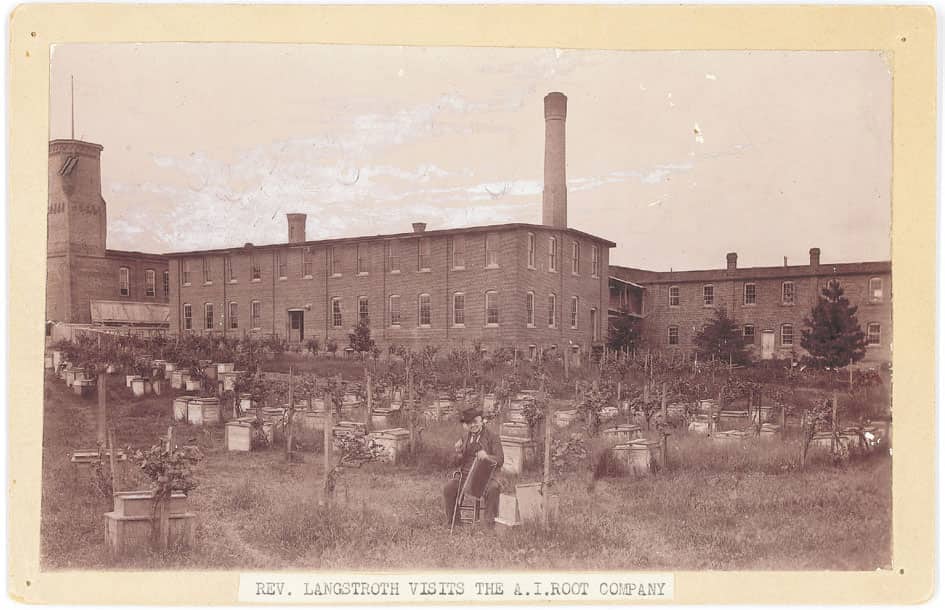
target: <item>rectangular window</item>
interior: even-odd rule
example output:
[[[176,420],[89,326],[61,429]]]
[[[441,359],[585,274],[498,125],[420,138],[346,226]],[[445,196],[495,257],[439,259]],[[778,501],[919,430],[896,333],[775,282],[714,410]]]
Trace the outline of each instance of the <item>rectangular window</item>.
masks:
[[[229,321],[228,319],[230,329],[239,329],[238,302],[231,302],[229,305]]]
[[[393,326],[399,326],[401,322],[400,295],[390,295],[389,302],[390,324]]]
[[[744,305],[754,305],[756,302],[756,285],[753,283],[746,283],[744,286]]]
[[[869,297],[871,302],[879,302],[883,300],[883,283],[882,278],[871,278],[869,281]]]
[[[191,304],[186,304],[186,302],[183,306],[183,328],[188,331],[193,329],[192,308]]]
[[[420,238],[418,241],[418,271],[430,271],[430,240],[427,238]]]
[[[782,283],[782,304],[787,305],[793,305],[795,302],[795,286],[793,281],[786,281]]]
[[[203,257],[202,262],[202,270],[203,280],[205,284],[212,283],[212,267],[210,257]]]
[[[548,263],[548,270],[552,272],[557,271],[557,238],[553,236],[549,238]]]
[[[668,345],[679,345],[679,335],[677,326],[670,326],[668,329]]]
[[[339,297],[333,297],[331,300],[332,324],[333,328],[341,328],[343,323],[342,317],[341,300]]]
[[[205,330],[213,330],[214,326],[214,318],[213,303],[205,303]]]
[[[591,250],[592,272],[592,277],[599,277],[600,271],[600,253],[599,246],[595,245],[592,245]]]
[[[156,296],[156,282],[155,271],[151,269],[145,271],[146,296],[152,297]]]
[[[288,254],[286,250],[281,250],[277,252],[278,270],[278,275],[280,279],[286,279],[288,276]]]
[[[168,297],[169,293],[169,271],[163,271],[163,295]]]
[[[340,261],[337,260],[336,255],[336,246],[330,246],[327,253],[328,255],[328,272],[330,276],[337,276],[341,275],[341,270]]]
[[[182,284],[186,286],[191,284],[191,278],[190,261],[184,259],[181,263],[181,280]]]
[[[254,329],[259,329],[261,326],[261,301],[251,301],[251,327]]]
[[[580,270],[580,245],[578,241],[572,241],[572,274],[578,274]]]
[[[781,327],[781,346],[792,346],[794,342],[793,324],[783,324]]]
[[[261,268],[258,257],[254,253],[251,256],[251,278],[253,281],[257,281],[261,280]]]
[[[224,260],[225,273],[227,281],[232,282],[236,279],[235,271],[233,265],[233,259],[232,255],[227,254]]]
[[[119,269],[119,288],[120,296],[130,296],[130,270],[124,266]]]
[[[556,309],[556,294],[549,294],[548,299],[548,312],[547,321],[549,327],[555,327],[556,325],[557,314]]]
[[[528,233],[527,238],[527,264],[528,268],[535,269],[535,254],[536,242],[534,233]]]
[[[755,327],[752,325],[745,325],[743,328],[743,337],[744,343],[749,344],[753,344],[755,339]]]
[[[579,301],[578,297],[574,296],[571,300],[570,321],[570,327],[574,329],[578,328],[578,307]]]
[[[703,294],[704,306],[710,306],[714,305],[714,285],[705,285],[703,288]]]
[[[368,273],[368,265],[367,254],[365,245],[358,244],[356,247],[357,272],[359,275]]]
[[[464,293],[455,293],[453,296],[453,326],[463,326],[465,323],[465,297]]]
[[[485,296],[486,304],[486,321],[487,325],[499,325],[499,319],[498,292],[493,291],[488,291]]]
[[[669,307],[678,307],[680,303],[680,288],[677,286],[670,286],[669,289]]]
[[[313,263],[310,248],[306,247],[301,249],[301,260],[302,274],[304,278],[311,278],[313,275]]]
[[[498,236],[494,233],[487,233],[485,237],[485,267],[498,267]]]
[[[388,270],[393,273],[399,273],[400,269],[400,259],[398,254],[397,241],[390,241],[388,244]]]
[[[881,344],[881,327],[879,323],[869,323],[867,329],[867,346],[877,346]]]
[[[532,327],[535,325],[535,306],[534,293],[529,291],[526,295],[526,320],[527,326]]]
[[[418,324],[422,327],[429,327],[431,324],[431,298],[429,294],[419,294],[418,309]]]
[[[452,243],[452,265],[454,269],[465,269],[465,236],[459,235],[453,238]]]
[[[359,322],[368,323],[369,321],[369,308],[368,297],[364,296],[360,296],[358,300],[358,310]]]

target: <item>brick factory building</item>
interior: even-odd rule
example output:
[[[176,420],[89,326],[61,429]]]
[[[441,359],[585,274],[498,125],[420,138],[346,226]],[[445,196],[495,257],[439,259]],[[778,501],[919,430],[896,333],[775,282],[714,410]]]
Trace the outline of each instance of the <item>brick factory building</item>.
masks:
[[[611,241],[568,228],[565,164],[566,96],[553,92],[544,99],[545,137],[544,182],[541,225],[519,223],[427,231],[425,223],[415,223],[411,232],[306,242],[306,214],[288,214],[287,242],[158,255],[106,249],[106,205],[101,194],[101,145],[73,140],[54,140],[49,143],[49,194],[47,248],[47,320],[72,323],[169,327],[170,333],[209,332],[237,337],[277,335],[297,344],[315,337],[323,347],[332,338],[342,351],[348,344],[348,334],[361,318],[368,318],[378,345],[470,346],[478,342],[488,349],[514,345],[526,351],[568,345],[583,352],[606,339],[608,321],[619,315],[639,318],[648,348],[692,354],[694,337],[720,306],[738,323],[753,356],[760,359],[800,356],[801,329],[822,288],[832,278],[840,281],[869,340],[866,363],[891,361],[891,262],[821,263],[819,249],[813,248],[809,265],[737,268],[737,254],[728,253],[726,269],[659,272],[609,265]]]
[[[819,248],[812,248],[808,265],[737,268],[737,253],[728,253],[726,269],[711,270],[656,272],[618,266],[610,266],[611,315],[630,315],[641,318],[645,344],[654,349],[692,353],[696,336],[705,323],[714,318],[716,308],[723,307],[738,324],[745,342],[754,358],[762,359],[799,357],[806,352],[800,347],[801,331],[822,290],[832,279],[839,282],[851,304],[858,307],[857,317],[869,343],[864,363],[890,362],[892,353],[891,265],[889,261],[821,264]]]
[[[586,350],[606,335],[609,250],[615,243],[567,227],[567,192],[565,178],[566,96],[554,92],[545,97],[545,186],[543,194],[543,225],[509,224],[427,231],[425,223],[414,223],[412,232],[354,238],[305,241],[305,214],[288,214],[288,243],[170,254],[171,332],[215,332],[234,335],[280,335],[297,344],[315,336],[323,347],[330,338],[342,349],[348,345],[348,334],[361,318],[369,319],[374,340],[381,346],[401,344],[416,348],[428,344],[468,347],[477,342],[489,349],[504,346],[538,349],[554,345]]]
[[[131,326],[166,328],[168,323],[169,280],[167,259],[162,255],[106,249],[107,220],[106,205],[101,193],[101,155],[103,147],[97,144],[71,140],[54,140],[49,143],[46,302],[46,319],[50,322]]]

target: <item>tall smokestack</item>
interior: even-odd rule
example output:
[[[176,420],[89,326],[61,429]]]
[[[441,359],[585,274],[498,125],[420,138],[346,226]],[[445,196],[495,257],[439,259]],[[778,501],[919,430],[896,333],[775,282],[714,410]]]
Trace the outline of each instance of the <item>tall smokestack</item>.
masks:
[[[307,216],[303,213],[287,213],[288,231],[288,243],[300,243],[306,241],[306,222]]]
[[[565,127],[567,108],[567,97],[559,92],[550,92],[544,99],[545,135],[544,184],[542,204],[542,224],[562,228],[567,228],[567,189],[566,182]]]

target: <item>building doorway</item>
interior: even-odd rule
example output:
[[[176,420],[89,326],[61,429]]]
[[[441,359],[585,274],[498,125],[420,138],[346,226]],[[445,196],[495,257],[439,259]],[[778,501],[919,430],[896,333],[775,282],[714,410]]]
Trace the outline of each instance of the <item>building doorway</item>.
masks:
[[[288,311],[288,323],[289,327],[288,332],[288,342],[295,344],[301,344],[304,338],[304,311],[300,309],[292,309]]]
[[[762,359],[767,360],[772,359],[774,355],[775,336],[773,330],[763,330],[762,335]]]

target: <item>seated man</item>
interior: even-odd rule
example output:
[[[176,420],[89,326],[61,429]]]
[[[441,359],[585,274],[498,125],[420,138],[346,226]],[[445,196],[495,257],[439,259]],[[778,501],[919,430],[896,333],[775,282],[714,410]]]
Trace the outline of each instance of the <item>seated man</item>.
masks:
[[[496,462],[494,474],[499,472],[505,459],[500,439],[484,426],[481,409],[473,408],[462,412],[461,419],[464,430],[464,437],[455,444],[454,465],[460,465],[463,485],[476,457],[490,458]],[[487,527],[494,527],[495,518],[498,512],[500,490],[494,475],[488,482],[484,496],[482,524]],[[452,523],[457,495],[460,490],[460,478],[454,478],[447,483],[443,491],[448,524]]]

